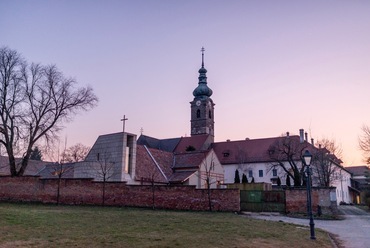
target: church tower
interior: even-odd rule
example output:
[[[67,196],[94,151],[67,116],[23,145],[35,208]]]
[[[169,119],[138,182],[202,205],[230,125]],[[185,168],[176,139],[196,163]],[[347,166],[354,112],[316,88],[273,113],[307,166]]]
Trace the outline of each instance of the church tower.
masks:
[[[198,72],[199,72],[199,80],[197,88],[193,92],[194,100],[190,102],[191,106],[191,136],[200,135],[211,135],[214,139],[214,105],[213,101],[210,97],[213,93],[211,89],[207,85],[207,77],[206,75],[207,71],[204,67],[204,53],[205,49],[202,47],[201,51],[202,53],[202,65]]]

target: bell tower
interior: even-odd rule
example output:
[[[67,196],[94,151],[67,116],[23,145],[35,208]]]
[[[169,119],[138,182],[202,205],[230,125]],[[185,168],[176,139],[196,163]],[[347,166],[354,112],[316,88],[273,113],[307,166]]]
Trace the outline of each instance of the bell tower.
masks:
[[[194,99],[190,102],[191,106],[191,136],[208,134],[214,138],[214,107],[215,105],[210,97],[213,93],[211,89],[207,85],[207,77],[206,75],[207,71],[204,67],[204,51],[206,50],[202,47],[201,51],[202,53],[202,64],[199,70],[198,85],[193,92]]]

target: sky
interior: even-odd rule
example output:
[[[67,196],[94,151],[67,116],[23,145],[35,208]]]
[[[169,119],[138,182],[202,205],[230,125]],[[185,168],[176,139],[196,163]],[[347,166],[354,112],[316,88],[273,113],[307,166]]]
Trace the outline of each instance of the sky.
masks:
[[[307,1],[267,0],[256,1],[228,0],[168,0],[102,1],[85,0],[42,1],[0,0],[0,46],[6,46],[19,52],[30,62],[37,62],[45,65],[54,64],[68,77],[76,79],[80,86],[91,86],[99,99],[98,107],[75,116],[71,122],[65,124],[60,136],[71,146],[79,142],[91,147],[99,135],[118,132],[122,132],[122,118],[124,114],[128,118],[125,131],[139,135],[142,129],[143,134],[158,138],[190,136],[190,103],[193,99],[192,92],[198,84],[198,71],[201,65],[201,47],[205,47],[205,66],[207,70],[208,85],[213,91],[212,98],[215,104],[215,141],[251,139],[279,136],[284,133],[299,134],[299,129],[303,128],[313,140],[325,138],[333,139],[342,147],[344,166],[364,165],[362,154],[357,144],[362,125],[370,125],[370,102],[368,96],[370,88],[370,1],[364,0]]]

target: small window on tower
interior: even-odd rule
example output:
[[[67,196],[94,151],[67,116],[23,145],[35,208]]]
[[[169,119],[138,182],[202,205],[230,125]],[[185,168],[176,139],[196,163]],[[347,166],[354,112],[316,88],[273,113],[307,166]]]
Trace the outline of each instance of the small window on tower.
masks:
[[[212,114],[210,109],[209,111],[209,116],[210,120],[212,118]]]
[[[200,118],[200,110],[198,108],[197,113],[197,118]]]

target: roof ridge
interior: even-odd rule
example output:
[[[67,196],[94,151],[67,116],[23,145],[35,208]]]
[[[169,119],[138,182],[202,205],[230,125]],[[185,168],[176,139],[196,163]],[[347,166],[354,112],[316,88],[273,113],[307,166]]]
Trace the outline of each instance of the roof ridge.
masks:
[[[168,180],[168,179],[164,172],[163,171],[160,167],[159,165],[149,150],[145,144],[144,147],[155,164],[163,176],[166,180],[167,182]]]
[[[214,144],[228,143],[237,142],[244,142],[253,141],[264,140],[268,140],[282,138],[288,138],[287,136],[277,136],[275,137],[260,138],[252,139],[236,140],[223,141],[219,142],[214,142]],[[300,136],[298,135],[290,135],[289,138],[294,137],[295,138]]]

